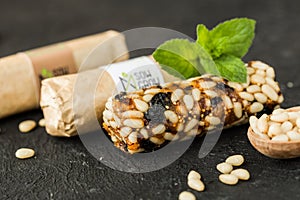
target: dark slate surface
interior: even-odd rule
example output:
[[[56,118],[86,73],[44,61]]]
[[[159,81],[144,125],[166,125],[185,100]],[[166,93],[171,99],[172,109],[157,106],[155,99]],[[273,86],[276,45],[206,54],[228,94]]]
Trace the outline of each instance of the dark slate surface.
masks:
[[[197,157],[199,147],[202,139],[196,139],[188,151],[178,160],[171,165],[159,171],[142,174],[132,174],[115,171],[103,165],[90,155],[84,147],[78,137],[68,138],[55,138],[47,135],[41,127],[28,134],[21,134],[17,128],[19,122],[26,119],[32,119],[39,120],[42,116],[41,111],[35,110],[0,120],[0,199],[176,199],[180,192],[187,189],[186,180],[186,175],[190,169],[195,169],[201,172],[207,188],[205,192],[201,193],[194,192],[199,199],[300,199],[300,159],[284,160],[276,160],[265,157],[253,149],[247,139],[246,135],[247,125],[224,131],[218,143],[211,153],[202,160]],[[256,59],[264,60],[274,66],[286,100],[282,106],[286,107],[299,104],[300,95],[299,91],[300,81],[298,77],[300,72],[300,44],[298,38],[300,34],[300,1],[269,0],[265,1],[255,0],[214,0],[170,1],[138,1],[92,0],[88,1],[70,0],[35,1],[31,0],[22,1],[2,0],[0,6],[0,55],[4,56],[16,52],[80,36],[103,31],[112,28],[123,31],[128,29],[145,26],[158,26],[175,29],[193,37],[196,23],[204,23],[211,27],[220,21],[237,16],[244,16],[251,17],[257,20],[257,35],[253,46],[245,60]],[[240,182],[237,186],[231,187],[218,182],[218,173],[215,169],[216,164],[222,161],[229,155],[239,153],[244,155],[246,159],[244,166],[251,172],[251,180],[247,182]],[[15,150],[23,146],[33,147],[37,153],[35,158],[27,160],[19,160],[14,157]],[[287,81],[294,82],[294,88],[286,88]]]

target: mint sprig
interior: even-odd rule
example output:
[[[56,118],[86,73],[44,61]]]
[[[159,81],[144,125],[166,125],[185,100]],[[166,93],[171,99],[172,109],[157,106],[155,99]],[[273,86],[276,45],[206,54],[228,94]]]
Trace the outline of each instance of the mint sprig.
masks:
[[[185,78],[189,78],[191,77],[198,76],[205,73],[218,74],[218,70],[216,65],[212,58],[209,54],[202,46],[192,42],[186,39],[173,39],[164,43],[158,48],[156,50],[153,54],[153,56],[157,62],[159,62],[163,69],[167,71],[171,74],[178,77],[177,73],[175,75],[174,71],[178,72],[180,74]]]
[[[166,71],[172,72],[173,75],[179,74],[185,78],[193,77],[208,73],[221,76],[231,81],[238,82],[246,82],[247,73],[244,63],[241,59],[248,51],[252,43],[255,33],[255,21],[247,18],[238,18],[226,21],[218,25],[211,30],[208,30],[205,25],[201,24],[197,25],[197,38],[196,42],[192,42],[182,39],[176,39],[170,40],[162,44],[154,51],[153,56],[156,61],[161,64]],[[174,73],[175,71],[179,73]]]

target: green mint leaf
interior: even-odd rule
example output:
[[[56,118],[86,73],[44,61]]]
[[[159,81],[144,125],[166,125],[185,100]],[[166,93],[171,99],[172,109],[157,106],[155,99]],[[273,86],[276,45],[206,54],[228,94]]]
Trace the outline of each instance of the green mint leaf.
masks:
[[[223,77],[230,81],[244,83],[247,81],[247,70],[244,63],[241,59],[231,55],[222,55],[222,56],[216,59],[215,62],[222,77]]]
[[[210,50],[210,42],[211,42],[210,40],[209,31],[205,25],[201,24],[200,24],[198,25],[197,26],[197,38],[196,43],[200,44],[207,52],[210,52],[211,48]]]
[[[255,21],[251,19],[245,18],[238,18],[226,21],[218,25],[213,29],[209,33],[210,38],[212,43],[211,49],[212,49],[211,55],[215,58],[219,57],[223,54],[232,55],[236,57],[241,58],[247,53],[252,43],[255,33]]]
[[[157,62],[161,65],[163,69],[176,76],[178,73],[185,78],[189,78],[201,75],[201,74],[208,73],[212,74],[219,75],[219,71],[218,71],[217,67],[209,54],[205,50],[203,47],[196,43],[191,42],[186,39],[173,39],[164,43],[157,48],[152,55]],[[174,69],[177,73],[174,73]]]

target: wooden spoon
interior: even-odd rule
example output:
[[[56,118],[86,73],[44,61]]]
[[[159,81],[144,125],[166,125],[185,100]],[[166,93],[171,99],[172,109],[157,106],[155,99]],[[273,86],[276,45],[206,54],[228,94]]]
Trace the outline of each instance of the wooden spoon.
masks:
[[[255,133],[254,132],[251,127],[249,127],[247,135],[249,140],[253,147],[261,153],[269,157],[273,158],[282,159],[286,159],[300,157],[300,140],[296,141],[280,142],[282,141],[275,141],[264,139],[260,137]],[[299,111],[300,111],[300,106],[296,107],[293,107],[285,110],[292,112]]]

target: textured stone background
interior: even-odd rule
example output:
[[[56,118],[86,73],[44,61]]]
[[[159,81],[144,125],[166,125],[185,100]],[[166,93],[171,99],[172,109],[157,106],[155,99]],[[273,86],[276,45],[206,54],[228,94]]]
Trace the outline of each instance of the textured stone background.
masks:
[[[247,125],[224,131],[218,143],[210,154],[202,160],[197,157],[202,138],[196,139],[188,151],[178,160],[171,165],[159,171],[143,174],[130,174],[114,171],[100,163],[87,152],[78,137],[68,138],[55,138],[47,135],[43,128],[38,128],[29,134],[21,134],[17,128],[19,122],[26,119],[38,119],[42,117],[41,111],[36,110],[0,120],[0,199],[176,199],[180,192],[187,189],[186,180],[186,175],[190,169],[195,169],[201,172],[207,188],[203,193],[195,193],[199,199],[300,199],[300,159],[284,160],[276,160],[265,157],[253,149],[246,137]],[[121,31],[136,27],[153,26],[171,28],[195,38],[195,27],[197,23],[203,23],[211,27],[223,20],[239,16],[251,17],[257,20],[257,34],[253,45],[245,60],[260,59],[274,66],[286,100],[283,106],[287,107],[299,104],[300,43],[298,39],[300,32],[300,2],[291,0],[284,1],[280,0],[225,0],[155,1],[135,1],[95,0],[83,1],[77,0],[27,1],[0,0],[0,57],[24,50],[113,28]],[[216,164],[224,160],[227,156],[236,153],[242,153],[246,159],[244,166],[251,172],[251,180],[247,182],[241,182],[235,187],[226,186],[218,182],[218,173],[215,169]],[[35,158],[27,160],[17,160],[14,156],[16,149],[24,146],[33,147],[37,153]],[[295,83],[293,88],[286,88],[287,81]]]

